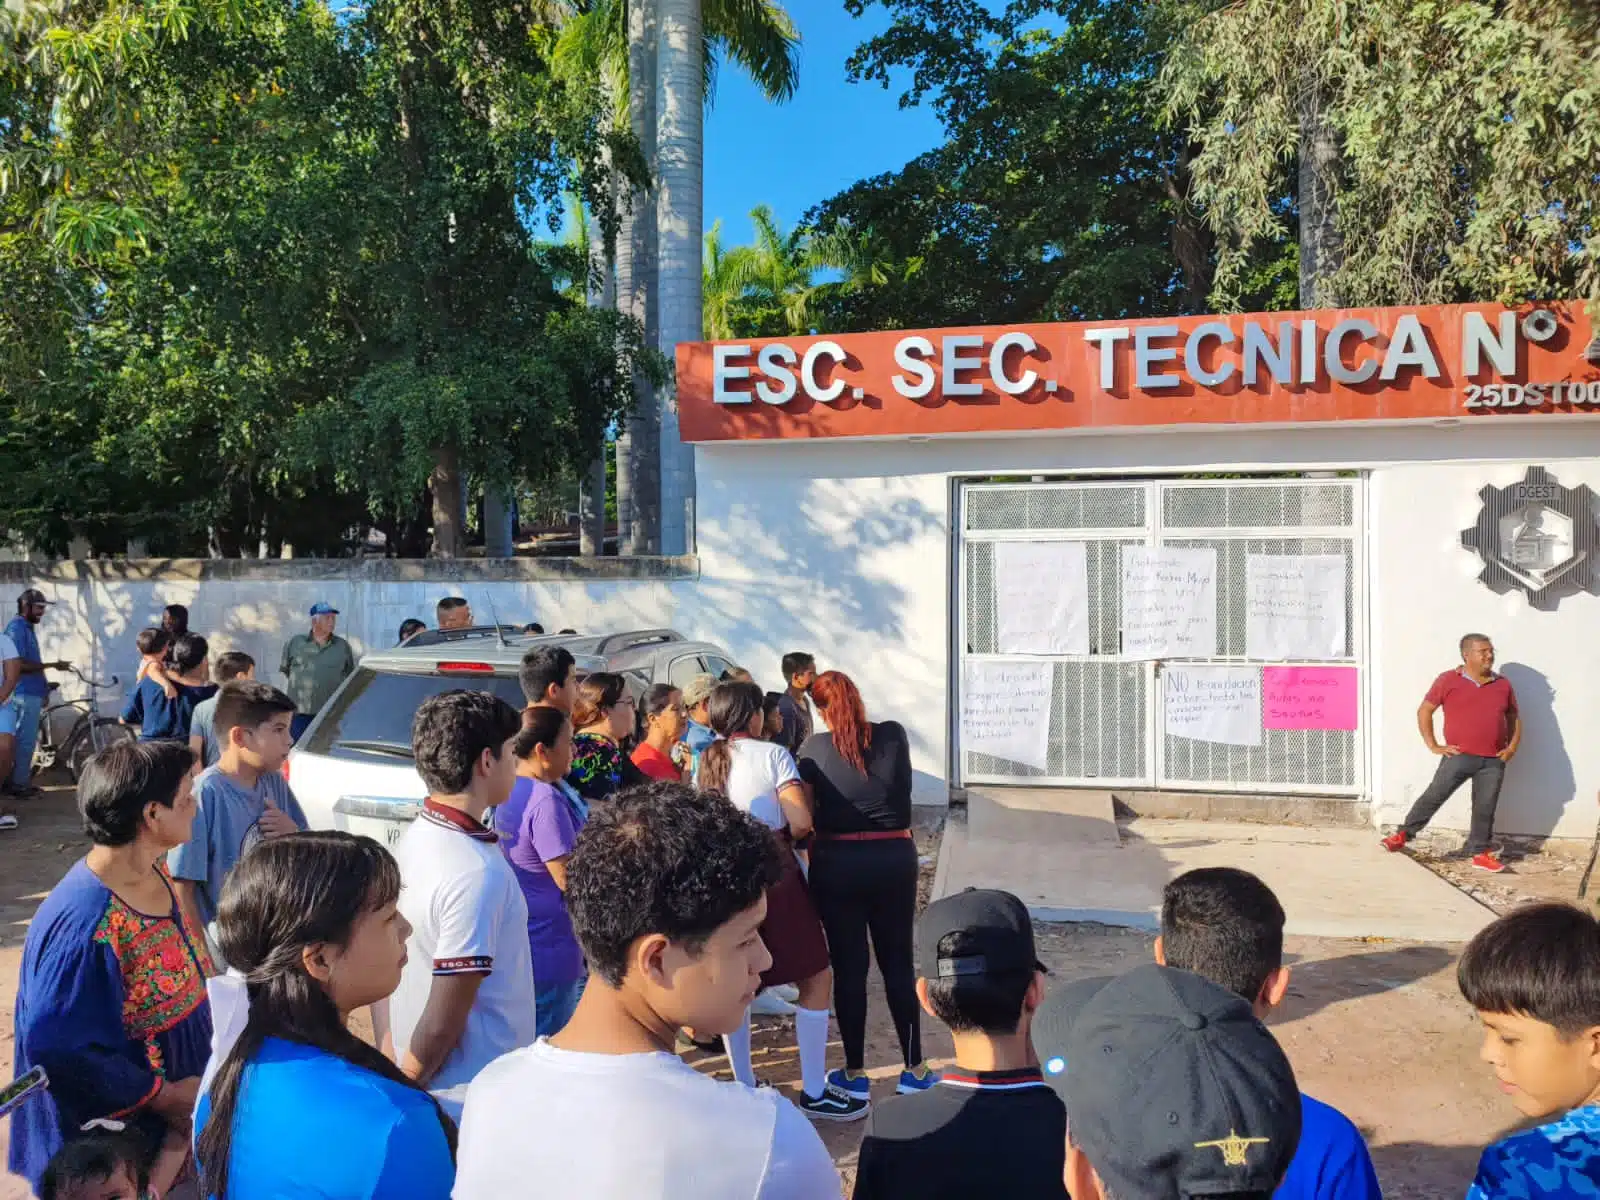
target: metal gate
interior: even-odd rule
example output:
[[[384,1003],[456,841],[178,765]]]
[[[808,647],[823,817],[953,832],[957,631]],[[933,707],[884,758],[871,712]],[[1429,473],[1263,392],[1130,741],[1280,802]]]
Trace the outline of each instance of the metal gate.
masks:
[[[1366,656],[1363,488],[1360,478],[1273,478],[1265,479],[996,483],[963,483],[959,489],[955,766],[960,782],[1060,786],[1162,787],[1187,790],[1355,795],[1364,790],[1365,660]],[[1351,666],[1359,669],[1361,702],[1356,729],[1263,729],[1259,746],[1230,745],[1167,735],[1161,679],[1164,666],[1181,664]],[[1124,656],[1121,625],[1122,547],[1214,548],[1216,555],[1216,654],[1202,658],[1150,660]],[[1084,655],[997,655],[995,544],[1003,541],[1083,543],[1088,581],[1088,654]],[[1345,654],[1313,663],[1249,657],[1246,645],[1247,559],[1251,555],[1337,555],[1345,559]],[[969,661],[1053,663],[1046,767],[1040,768],[962,748],[960,716]]]

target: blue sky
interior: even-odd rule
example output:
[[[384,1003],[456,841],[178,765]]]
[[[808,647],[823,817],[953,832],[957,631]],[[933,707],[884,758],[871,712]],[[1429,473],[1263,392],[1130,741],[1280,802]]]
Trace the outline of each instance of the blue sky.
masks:
[[[721,216],[726,243],[746,242],[753,236],[747,214],[756,204],[768,203],[786,229],[810,208],[860,179],[896,169],[943,140],[940,125],[929,107],[898,109],[899,88],[848,82],[844,64],[857,46],[889,25],[886,12],[871,6],[859,21],[846,13],[840,0],[791,0],[786,5],[802,36],[799,88],[794,98],[784,105],[770,105],[735,67],[721,66],[713,106],[706,119],[704,174],[706,228]]]

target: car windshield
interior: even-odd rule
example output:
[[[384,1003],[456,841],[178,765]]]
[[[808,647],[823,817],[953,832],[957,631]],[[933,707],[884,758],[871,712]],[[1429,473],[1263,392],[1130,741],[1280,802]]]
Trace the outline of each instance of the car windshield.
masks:
[[[382,673],[361,667],[328,709],[302,748],[309,753],[338,757],[377,758],[411,760],[411,722],[419,706],[430,696],[457,689],[490,691],[520,711],[525,702],[516,676],[476,676]]]

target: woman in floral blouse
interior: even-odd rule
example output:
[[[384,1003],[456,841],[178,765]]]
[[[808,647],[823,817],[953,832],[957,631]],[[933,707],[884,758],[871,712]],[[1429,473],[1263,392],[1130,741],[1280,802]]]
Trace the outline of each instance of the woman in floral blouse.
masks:
[[[597,672],[588,675],[580,682],[572,716],[575,730],[572,765],[566,781],[589,803],[603,800],[622,788],[649,781],[623,750],[623,742],[635,733],[636,719],[635,703],[622,676],[614,673]]]
[[[15,1068],[18,1075],[41,1065],[50,1079],[47,1093],[20,1106],[12,1115],[8,1166],[37,1188],[50,1157],[92,1120],[118,1120],[140,1138],[157,1194],[166,1194],[180,1175],[188,1176],[188,1129],[213,1029],[204,985],[212,969],[201,932],[185,926],[163,863],[168,851],[187,842],[197,807],[191,789],[192,755],[183,743],[119,743],[91,759],[78,786],[79,806],[92,847],[66,874],[41,905],[27,933],[15,1007]]]

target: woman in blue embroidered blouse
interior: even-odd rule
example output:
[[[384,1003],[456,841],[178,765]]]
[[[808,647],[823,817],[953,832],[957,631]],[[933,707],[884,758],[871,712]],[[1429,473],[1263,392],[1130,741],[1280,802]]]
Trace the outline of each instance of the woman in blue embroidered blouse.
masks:
[[[204,981],[212,969],[201,933],[185,926],[163,864],[168,851],[187,842],[196,808],[190,785],[192,757],[185,744],[151,742],[113,745],[88,762],[78,788],[79,806],[92,847],[43,901],[27,932],[15,1009],[15,1068],[18,1075],[42,1065],[50,1079],[47,1094],[23,1104],[12,1116],[8,1166],[37,1188],[49,1159],[89,1121],[120,1120],[140,1136],[153,1169],[152,1182],[164,1194],[184,1164],[187,1132],[210,1042],[211,1022]]]
[[[397,861],[374,840],[342,832],[311,832],[260,842],[235,865],[222,890],[217,921],[220,951],[231,970],[211,983],[219,1036],[195,1118],[203,1194],[217,1200],[265,1200],[315,1196],[325,1200],[447,1200],[454,1183],[455,1127],[428,1092],[347,1028],[352,1012],[385,1001],[399,985],[410,927],[396,909],[401,883]]]

